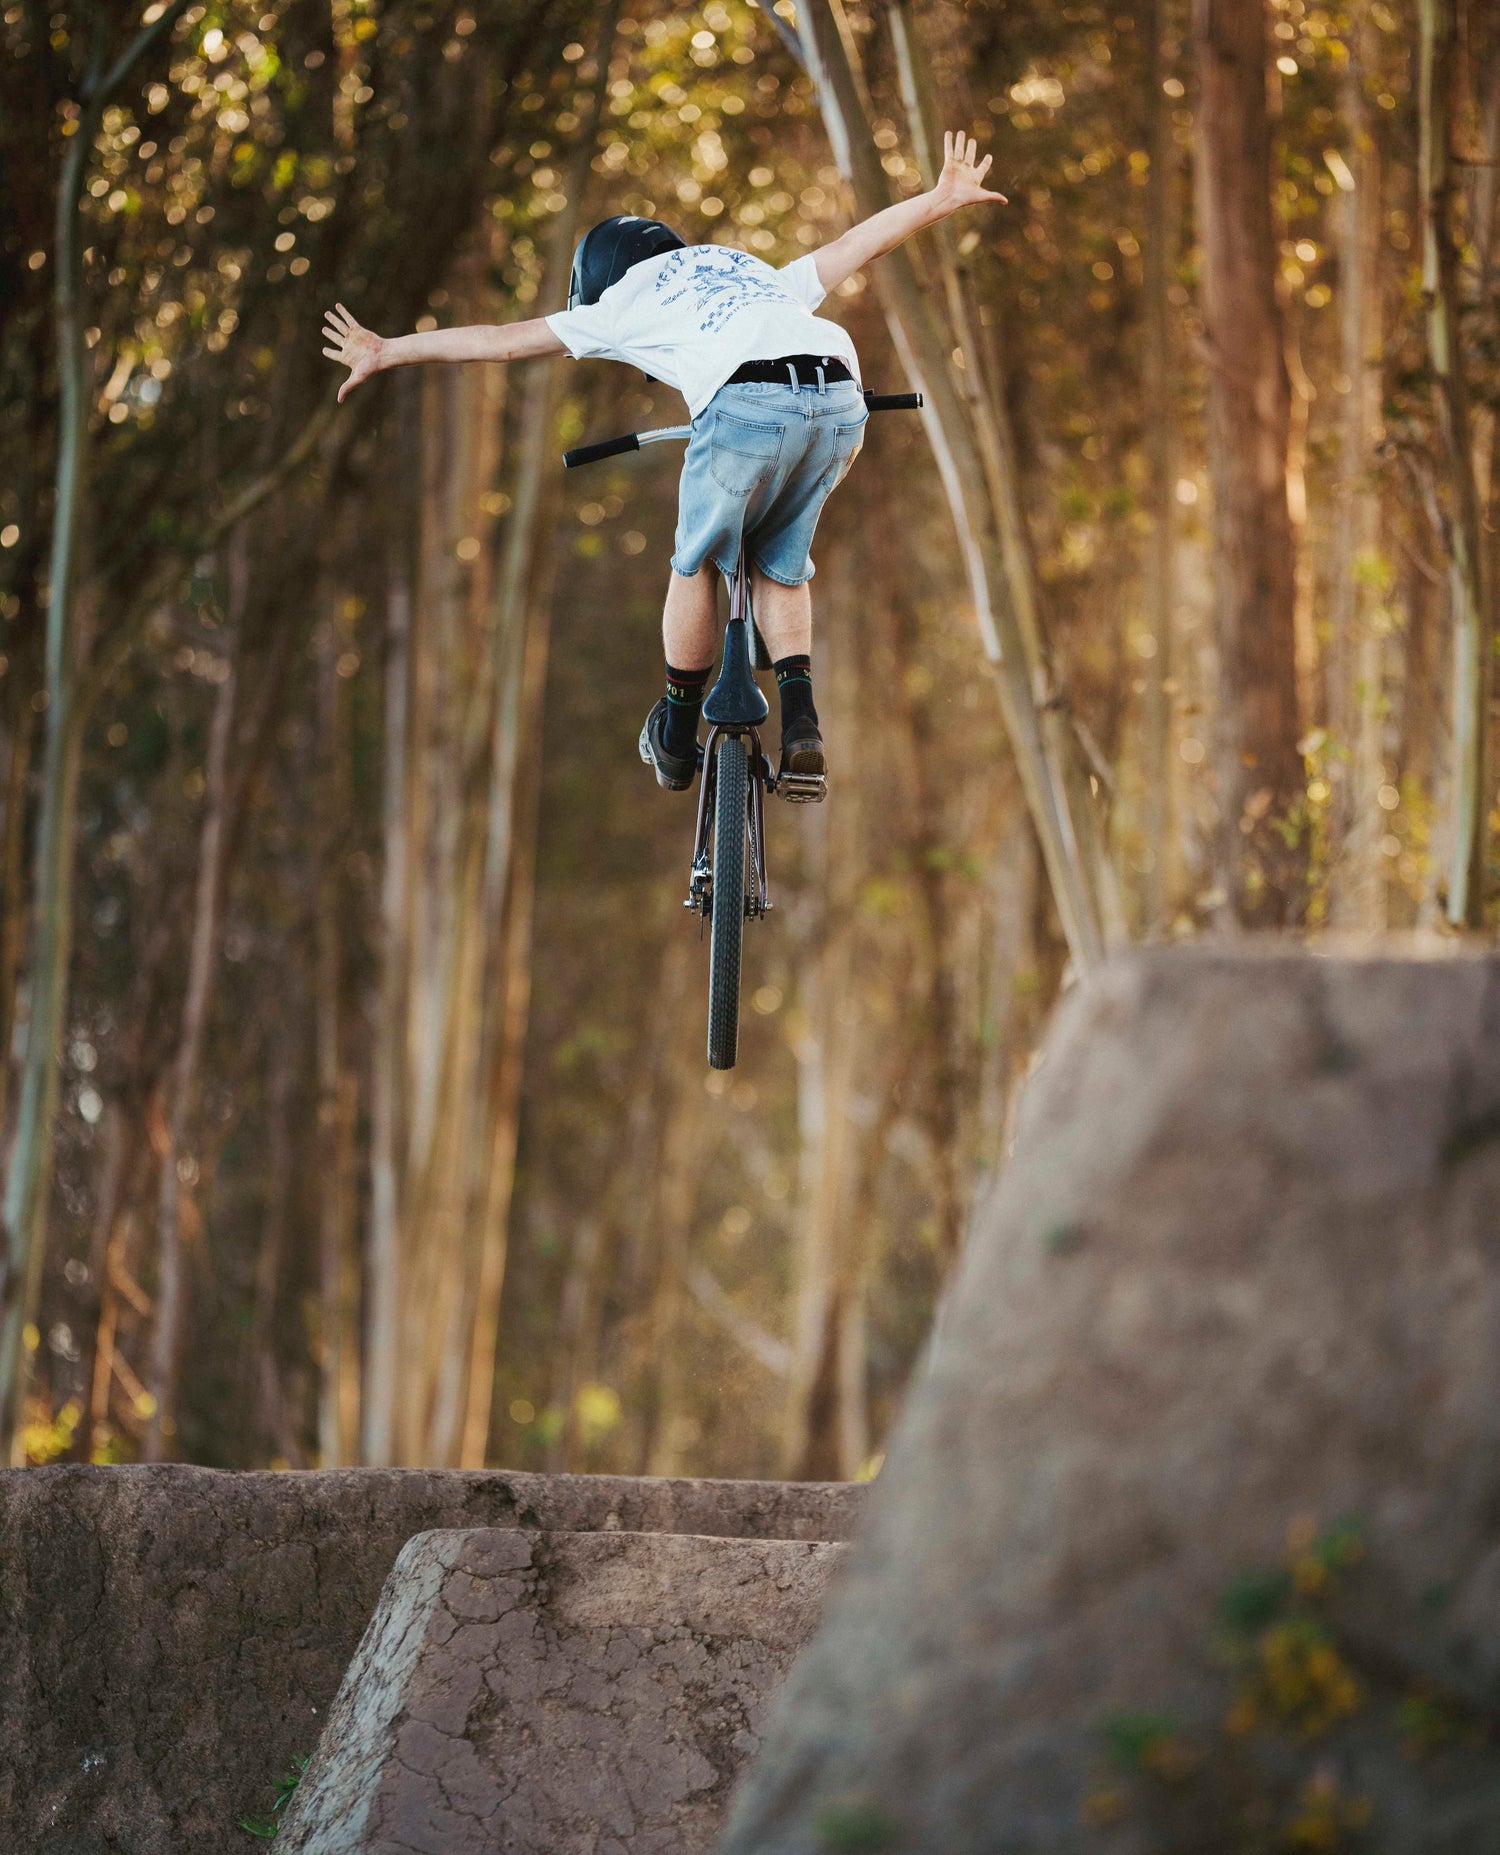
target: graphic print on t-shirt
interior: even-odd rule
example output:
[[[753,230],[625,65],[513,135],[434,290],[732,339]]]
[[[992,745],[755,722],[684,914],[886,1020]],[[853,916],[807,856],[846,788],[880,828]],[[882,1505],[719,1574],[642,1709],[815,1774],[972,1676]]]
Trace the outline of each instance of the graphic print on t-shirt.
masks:
[[[691,295],[701,333],[715,333],[741,309],[753,301],[785,300],[788,294],[774,269],[751,255],[728,247],[712,246],[682,249],[669,254],[662,264],[654,281],[662,306],[674,306]]]

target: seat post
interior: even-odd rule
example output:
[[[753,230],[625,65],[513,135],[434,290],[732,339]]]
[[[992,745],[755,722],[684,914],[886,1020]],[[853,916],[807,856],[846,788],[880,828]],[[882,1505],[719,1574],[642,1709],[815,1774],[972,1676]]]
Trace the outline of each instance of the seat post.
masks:
[[[739,558],[730,583],[730,609],[719,676],[703,703],[702,718],[712,725],[744,728],[757,726],[766,719],[770,709],[751,672],[749,633],[751,617],[748,567],[742,538]]]

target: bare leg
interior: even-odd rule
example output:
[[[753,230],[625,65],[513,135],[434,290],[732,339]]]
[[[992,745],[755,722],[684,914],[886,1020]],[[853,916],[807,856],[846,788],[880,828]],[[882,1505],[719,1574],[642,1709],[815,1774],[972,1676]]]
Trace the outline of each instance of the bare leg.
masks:
[[[691,578],[671,573],[663,614],[663,641],[667,663],[684,671],[704,668],[713,664],[717,642],[717,570],[707,565]]]
[[[811,654],[811,615],[810,586],[806,584],[789,587],[764,575],[759,569],[752,569],[751,586],[755,618],[774,662],[793,654]]]

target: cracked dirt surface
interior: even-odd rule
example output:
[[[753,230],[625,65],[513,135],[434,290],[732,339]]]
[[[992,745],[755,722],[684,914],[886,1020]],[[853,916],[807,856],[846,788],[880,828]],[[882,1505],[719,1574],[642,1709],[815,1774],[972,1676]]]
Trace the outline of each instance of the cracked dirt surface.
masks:
[[[0,1471],[0,1847],[20,1855],[205,1855],[250,1842],[233,1827],[240,1816],[266,1817],[280,1772],[311,1751],[398,1551],[412,1535],[437,1527],[639,1531],[799,1539],[846,1538],[863,1490],[791,1484],[484,1473],[355,1470],[236,1474],[172,1465],[159,1468],[63,1467]]]
[[[731,1786],[757,1746],[764,1706],[813,1628],[840,1547],[829,1544],[654,1535],[446,1531],[412,1540],[397,1563],[276,1845],[297,1855],[707,1855],[724,1820]]]
[[[830,1823],[863,1836],[838,1844],[920,1855],[1221,1855],[1327,1847],[1378,1855],[1485,1855],[1500,1849],[1500,959],[1358,960],[1240,948],[1144,952],[1112,964],[1066,1000],[1023,1104],[1012,1161],[970,1237],[826,1626],[787,1684],[724,1845],[725,1855],[814,1855],[831,1847]]]

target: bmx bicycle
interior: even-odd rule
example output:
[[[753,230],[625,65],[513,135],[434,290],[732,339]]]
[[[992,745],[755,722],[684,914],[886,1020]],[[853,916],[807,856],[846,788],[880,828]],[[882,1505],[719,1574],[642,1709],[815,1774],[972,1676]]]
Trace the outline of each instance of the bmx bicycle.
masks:
[[[712,1069],[732,1069],[737,1057],[742,939],[745,919],[763,918],[770,908],[765,847],[764,800],[767,792],[798,803],[822,797],[822,776],[776,775],[762,748],[759,730],[770,709],[751,671],[772,666],[753,615],[746,556],[743,546],[729,585],[729,612],[719,673],[700,711],[709,731],[702,749],[701,774],[688,895],[684,905],[710,925],[708,1060]],[[571,449],[564,454],[564,467],[576,468],[652,444],[691,437],[690,423],[634,433]],[[920,393],[883,394],[863,393],[869,412],[916,409],[923,403]]]

